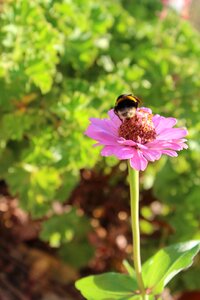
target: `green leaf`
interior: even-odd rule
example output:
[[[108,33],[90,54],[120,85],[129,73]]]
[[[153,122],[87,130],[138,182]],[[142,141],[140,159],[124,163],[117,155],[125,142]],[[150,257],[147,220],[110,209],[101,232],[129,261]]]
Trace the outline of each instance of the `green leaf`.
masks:
[[[59,174],[55,168],[47,167],[43,167],[39,168],[34,165],[24,163],[23,165],[14,166],[7,171],[6,179],[9,185],[11,193],[15,195],[19,193],[21,197],[20,206],[25,210],[31,211],[33,217],[40,217],[44,215],[51,208],[50,204],[54,200],[55,190],[59,188],[61,180]]]
[[[135,271],[133,267],[131,266],[127,260],[123,260],[123,265],[127,271],[130,276],[135,278],[136,274],[135,276]]]
[[[69,212],[66,212],[62,214],[52,216],[49,220],[43,222],[42,229],[40,234],[40,238],[45,241],[50,241],[50,245],[53,247],[58,247],[62,244],[64,243],[68,243],[75,239],[78,240],[82,240],[90,230],[90,225],[88,219],[84,216],[79,216],[76,210],[77,209],[72,208]]]
[[[94,254],[94,248],[89,244],[87,240],[77,240],[79,241],[74,240],[70,243],[66,243],[60,246],[59,252],[58,252],[62,260],[68,264],[69,264],[75,268],[80,268],[86,266],[88,262],[92,257]],[[80,254],[81,252],[81,256]]]
[[[89,300],[141,300],[141,296],[136,294],[135,292],[137,289],[137,284],[135,280],[131,276],[123,274],[116,273],[110,272],[112,273],[106,273],[99,275],[89,276],[79,280],[75,284],[76,288],[81,291],[82,295]]]
[[[200,241],[191,241],[189,242],[181,243],[170,246],[165,248],[161,250],[152,257],[144,264],[142,269],[144,281],[145,281],[145,286],[152,289],[153,294],[161,293],[163,289],[172,278],[182,270],[191,266],[194,257],[200,249]]]

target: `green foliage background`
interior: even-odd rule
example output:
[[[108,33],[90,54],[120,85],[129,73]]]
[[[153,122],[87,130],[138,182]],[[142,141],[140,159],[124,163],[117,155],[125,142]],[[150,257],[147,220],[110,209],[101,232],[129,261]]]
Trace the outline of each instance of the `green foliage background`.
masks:
[[[191,25],[172,12],[163,20],[159,20],[160,1],[140,1],[112,0],[107,2],[98,0],[33,0],[4,1],[1,8],[0,23],[0,153],[0,177],[6,181],[12,194],[19,196],[21,207],[31,213],[32,218],[40,218],[52,212],[52,203],[56,200],[62,202],[66,200],[79,180],[79,170],[83,168],[93,168],[100,159],[98,150],[90,146],[94,143],[82,134],[87,126],[89,117],[102,117],[106,115],[106,111],[112,107],[117,96],[125,92],[132,92],[144,100],[144,105],[152,108],[155,113],[173,116],[179,119],[179,126],[186,126],[189,130],[189,150],[181,153],[178,159],[163,159],[159,162],[150,166],[143,175],[143,189],[153,188],[155,194],[168,208],[167,220],[176,230],[167,242],[183,241],[199,237],[199,215],[200,203],[198,199],[200,192],[200,150],[199,137],[200,123],[199,119],[200,73],[199,57],[200,49],[200,35]],[[87,255],[79,262],[79,266],[84,265],[91,254],[84,237],[90,229],[89,223],[73,209],[62,216],[54,216],[45,223],[40,238],[50,241],[51,246],[57,247],[61,246],[61,254],[69,251],[66,259],[73,261],[72,253],[78,244]]]

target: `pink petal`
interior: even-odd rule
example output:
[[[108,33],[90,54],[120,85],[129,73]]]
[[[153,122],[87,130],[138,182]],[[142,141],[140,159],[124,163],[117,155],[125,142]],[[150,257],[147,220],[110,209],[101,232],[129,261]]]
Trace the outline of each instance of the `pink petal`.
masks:
[[[105,146],[101,151],[101,155],[103,156],[107,156],[114,155],[114,153],[115,147],[111,146]]]
[[[142,150],[142,152],[145,158],[150,161],[154,161],[160,159],[161,155],[161,151],[151,150],[152,149],[148,149],[146,150]]]
[[[173,140],[173,143],[179,144],[181,147],[181,149],[180,150],[184,149],[188,149],[188,145],[185,143],[184,142],[188,140],[185,139],[177,139]],[[173,150],[175,150],[174,148]]]
[[[153,150],[158,150],[158,151],[163,149],[163,144],[167,142],[165,141],[153,140],[155,141],[149,142],[145,144],[148,149],[153,149],[151,150],[155,149]]]
[[[115,155],[120,159],[129,159],[133,157],[134,153],[133,148],[127,147],[123,147],[119,146],[121,147],[116,148]]]
[[[167,144],[169,145],[165,148],[168,148],[172,150],[178,151],[183,149],[183,143],[178,143],[172,142]]]
[[[127,140],[122,137],[119,137],[117,140],[118,143],[122,145],[131,146],[136,146],[137,144],[137,143],[131,140]]]
[[[181,150],[182,148],[182,143],[178,143],[172,142],[162,141],[160,144],[160,149],[170,149],[174,150],[178,151],[176,150]]]
[[[171,129],[166,129],[161,132],[162,133],[157,136],[157,140],[165,140],[178,139],[183,137],[187,135],[188,133],[186,129],[180,128],[169,128]]]
[[[172,140],[171,142],[163,141],[156,141],[156,140],[152,142],[146,144],[149,150],[155,150],[159,151],[168,150],[172,150],[179,151],[183,149],[187,149],[188,147],[188,145],[182,142],[182,139],[178,139],[180,140]]]
[[[162,117],[158,114],[157,114],[153,116],[152,120],[154,124],[155,128],[159,125],[160,122]]]
[[[117,128],[121,125],[122,122],[116,114],[115,114],[113,109],[112,109],[108,111],[108,116],[109,114],[110,119],[115,125]]]
[[[174,118],[168,117],[170,118],[166,118],[159,115],[155,115],[153,118],[153,122],[156,130],[156,133],[159,134],[165,129],[172,128],[177,122],[178,121]]]
[[[106,156],[115,155],[118,159],[122,160],[127,159],[131,159],[129,158],[133,157],[133,149],[127,147],[115,146],[106,146],[102,149],[101,154],[102,156]]]
[[[175,151],[169,150],[162,150],[162,153],[172,157],[177,157],[178,155]]]
[[[109,120],[107,119],[100,119],[92,118],[90,119],[91,123],[89,126],[91,126],[95,129],[93,130],[99,131],[103,131],[108,132],[113,135],[118,135],[118,128],[115,126],[116,125]]]
[[[95,129],[94,128],[89,126],[87,130],[85,132],[86,135],[95,140],[101,143],[101,144],[110,145],[117,145],[117,143],[116,138],[112,135],[108,133],[110,132],[101,132],[95,131]]]
[[[182,149],[180,150],[184,149],[188,149],[188,145],[184,143],[182,145]]]
[[[135,147],[141,149],[148,149],[148,147],[145,147],[147,146],[139,143],[137,143],[131,140],[127,140],[122,137],[121,137],[119,138],[118,138],[117,142],[122,145],[130,146],[131,147]]]
[[[142,170],[142,172],[146,168],[148,163],[144,156],[142,155],[141,151],[134,149],[134,156],[130,159],[130,163],[131,167],[139,171]]]
[[[180,142],[186,142],[188,140],[186,139],[178,139],[173,141],[178,142],[182,141]]]

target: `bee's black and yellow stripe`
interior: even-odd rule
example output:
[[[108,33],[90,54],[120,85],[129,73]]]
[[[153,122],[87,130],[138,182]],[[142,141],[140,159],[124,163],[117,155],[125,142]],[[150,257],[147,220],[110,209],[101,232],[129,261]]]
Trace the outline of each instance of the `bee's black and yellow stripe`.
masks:
[[[141,102],[140,99],[135,96],[131,94],[122,94],[117,98],[114,109],[116,113],[121,110],[134,108],[135,107],[136,109]]]
[[[121,95],[117,98],[116,103],[117,106],[118,104],[127,100],[132,101],[136,104],[140,103],[140,99],[133,95],[129,94],[125,94]]]

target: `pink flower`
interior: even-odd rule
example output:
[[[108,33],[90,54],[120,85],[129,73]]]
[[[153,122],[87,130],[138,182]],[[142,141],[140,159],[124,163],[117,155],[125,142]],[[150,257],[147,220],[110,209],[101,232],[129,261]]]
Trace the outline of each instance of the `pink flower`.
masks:
[[[149,108],[142,107],[137,109],[135,117],[126,120],[122,122],[112,109],[108,113],[110,119],[104,119],[90,118],[91,122],[86,131],[85,135],[99,142],[93,146],[103,146],[101,153],[102,156],[108,156],[113,155],[122,160],[129,159],[131,167],[137,170],[145,170],[149,161],[153,162],[154,161],[160,159],[161,155],[165,154],[173,157],[177,156],[177,151],[185,149],[188,147],[185,143],[186,139],[183,138],[187,135],[187,130],[183,128],[173,128],[177,121],[176,119],[170,117],[166,118],[157,114],[154,116]]]

